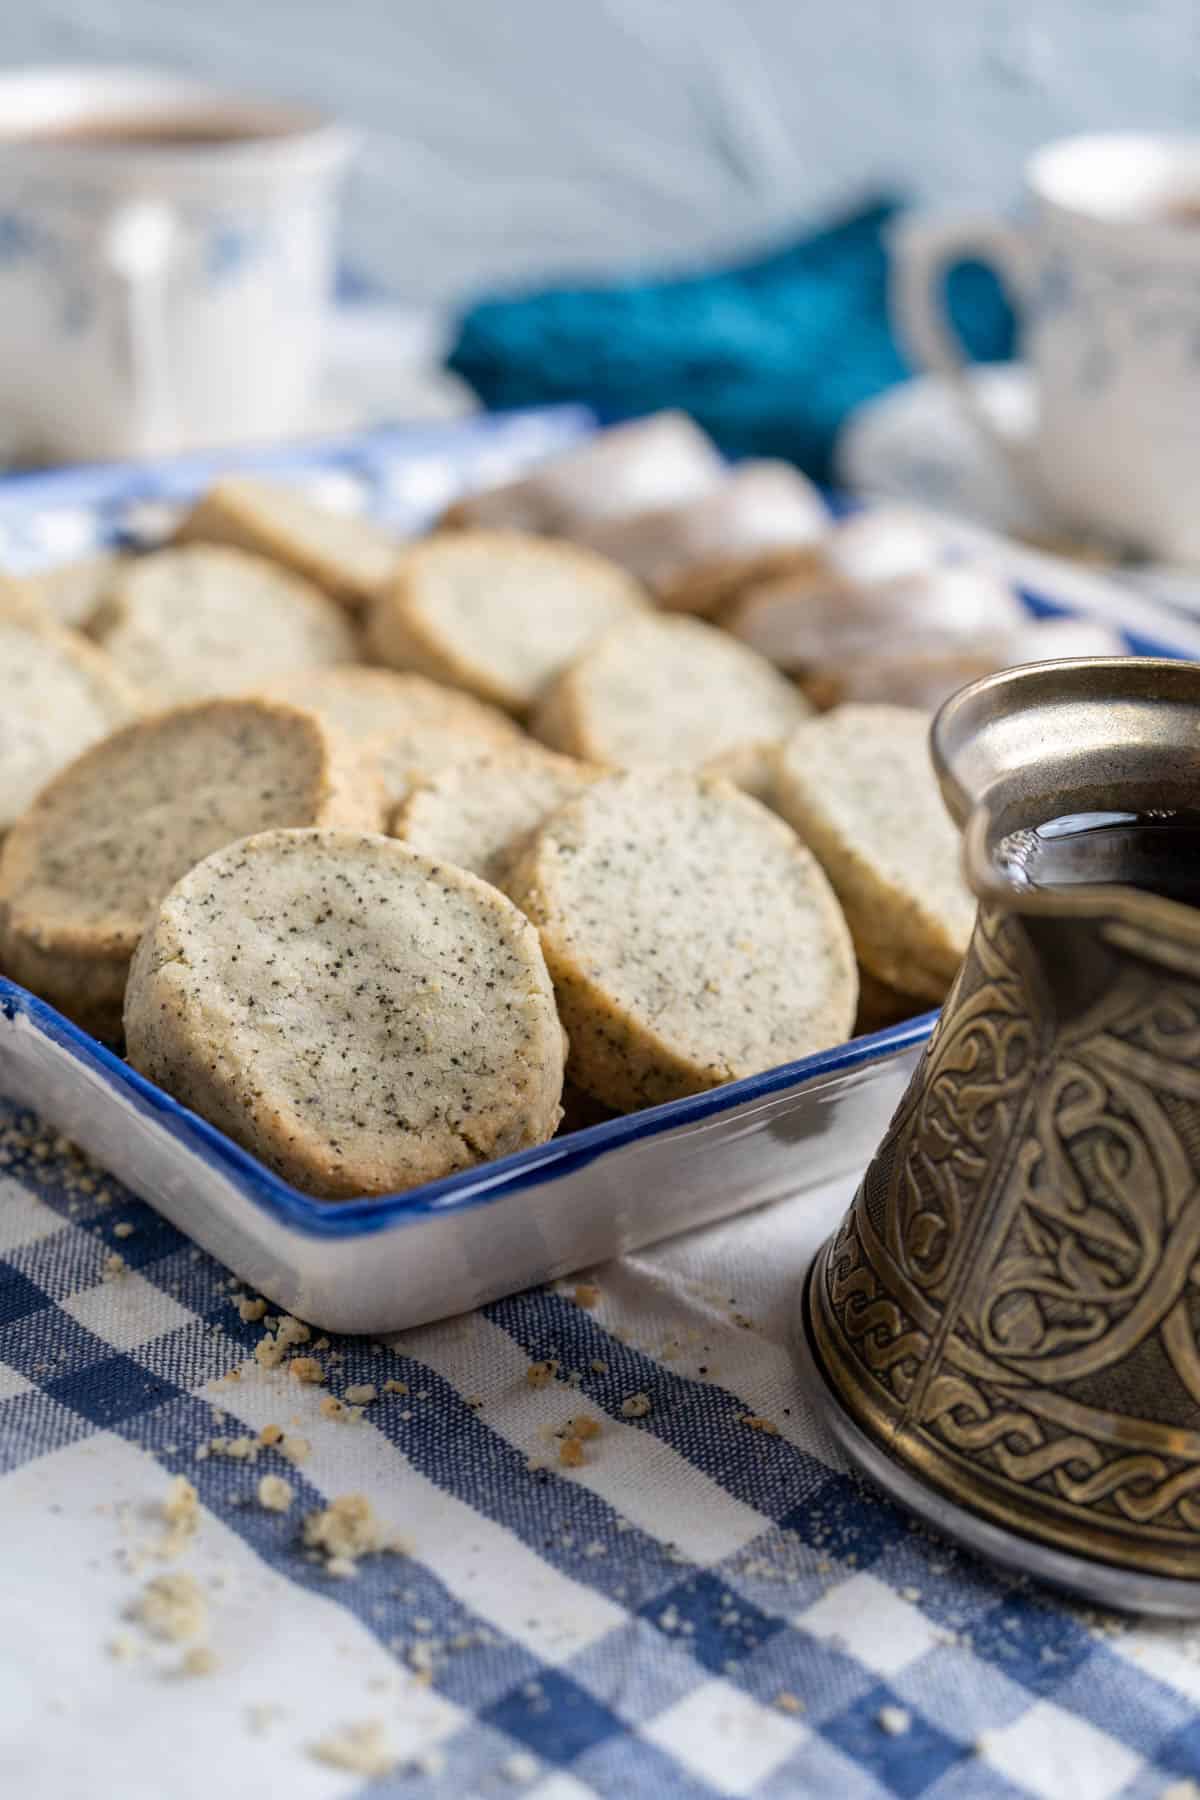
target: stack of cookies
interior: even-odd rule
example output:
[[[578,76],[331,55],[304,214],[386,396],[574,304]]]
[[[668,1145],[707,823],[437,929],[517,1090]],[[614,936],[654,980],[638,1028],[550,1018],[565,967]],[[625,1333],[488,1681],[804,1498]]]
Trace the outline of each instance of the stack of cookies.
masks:
[[[603,435],[516,483],[459,502],[433,535],[407,545],[259,479],[226,477],[201,498],[169,547],[139,556],[104,555],[0,589],[10,688],[0,738],[5,797],[0,858],[0,968],[98,1036],[124,1045],[131,1064],[300,1188],[333,1199],[409,1188],[547,1139],[559,1128],[565,1091],[591,1112],[649,1107],[796,1059],[849,1037],[863,995],[873,1023],[939,1002],[965,949],[973,912],[925,751],[926,713],[881,701],[901,661],[913,696],[975,667],[985,635],[1023,644],[1031,630],[1013,595],[970,570],[941,575],[914,525],[834,524],[811,485],[784,465],[749,464],[731,473],[689,420],[668,415]]]

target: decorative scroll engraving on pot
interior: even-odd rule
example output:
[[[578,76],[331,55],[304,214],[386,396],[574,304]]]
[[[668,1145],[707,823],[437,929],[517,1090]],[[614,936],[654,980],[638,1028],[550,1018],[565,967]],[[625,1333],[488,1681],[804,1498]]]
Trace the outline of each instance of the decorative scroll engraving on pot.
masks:
[[[896,1456],[960,1504],[1056,1546],[1154,1573],[1200,1577],[1200,951],[1187,942],[1113,918],[1078,925],[1096,962],[1095,997],[1069,1016],[1056,1016],[1025,920],[984,908],[966,964],[919,1070],[841,1228],[825,1249],[813,1285],[813,1330],[820,1356],[849,1413]]]

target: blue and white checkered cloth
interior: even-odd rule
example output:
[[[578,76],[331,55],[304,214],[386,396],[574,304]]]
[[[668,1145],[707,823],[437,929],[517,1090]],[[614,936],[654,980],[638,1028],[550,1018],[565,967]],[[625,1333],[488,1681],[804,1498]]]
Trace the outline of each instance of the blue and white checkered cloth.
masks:
[[[388,1342],[309,1342],[328,1379],[311,1387],[254,1360],[263,1325],[243,1322],[227,1273],[140,1202],[72,1160],[67,1146],[2,1114],[0,1144],[0,1509],[4,1570],[0,1666],[0,1793],[64,1800],[211,1800],[216,1796],[536,1796],[536,1800],[689,1800],[724,1795],[1079,1800],[1200,1793],[1200,1633],[1092,1616],[958,1554],[848,1475],[815,1417],[791,1350],[801,1270],[848,1198],[844,1183],[597,1270],[588,1287],[536,1291]],[[147,1582],[164,1572],[191,1574],[206,1599],[212,1668],[186,1674],[181,1645],[157,1641],[126,1616]],[[344,1493],[363,1493],[403,1549],[364,1557],[340,1579],[303,1543],[302,1519]],[[170,1562],[159,1561],[163,1502],[177,1474],[199,1489],[199,1526]],[[249,1462],[199,1448],[273,1425],[311,1440],[311,1455],[298,1467],[270,1447]],[[367,1382],[379,1391],[358,1420],[324,1415],[321,1399]],[[558,1431],[581,1415],[597,1422],[578,1467],[562,1464]],[[290,1510],[266,1511],[255,1492],[267,1473],[294,1485]],[[366,1749],[374,1776],[342,1766],[348,1748]],[[530,1383],[529,1365],[554,1360],[556,1378]]]

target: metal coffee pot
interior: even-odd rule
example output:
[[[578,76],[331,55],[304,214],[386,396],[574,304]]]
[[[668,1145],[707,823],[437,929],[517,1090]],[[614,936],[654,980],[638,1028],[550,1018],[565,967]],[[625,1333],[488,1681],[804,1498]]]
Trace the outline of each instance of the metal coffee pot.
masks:
[[[1001,1561],[1111,1605],[1200,1615],[1200,908],[1126,885],[1037,887],[1016,880],[996,850],[1012,833],[1073,812],[1200,809],[1200,664],[1129,658],[1034,664],[976,682],[947,702],[932,728],[933,756],[948,808],[963,828],[965,871],[980,904],[973,942],[916,1074],[843,1222],[816,1259],[805,1294],[805,1326],[836,1431],[850,1455],[883,1486],[939,1528]]]

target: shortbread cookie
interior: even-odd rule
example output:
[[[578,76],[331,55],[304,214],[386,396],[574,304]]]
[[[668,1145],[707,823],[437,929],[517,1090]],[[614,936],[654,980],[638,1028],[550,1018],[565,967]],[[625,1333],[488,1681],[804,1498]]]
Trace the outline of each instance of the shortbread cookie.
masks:
[[[603,431],[568,450],[546,459],[521,479],[465,496],[444,513],[442,526],[500,528],[573,537],[587,524],[648,509],[684,504],[720,487],[726,472],[721,456],[701,428],[684,413],[669,411]]]
[[[517,748],[530,742],[507,715],[465,694],[420,676],[360,666],[305,670],[264,685],[261,692],[317,712],[333,726],[349,735],[376,764],[389,812],[403,800],[418,780],[486,753]]]
[[[82,751],[136,717],[145,707],[141,696],[101,650],[72,631],[39,621],[36,609],[18,593],[12,608],[0,598],[0,663],[4,676],[4,696],[0,714],[0,834],[9,828],[49,780]]]
[[[91,633],[126,674],[163,706],[236,693],[290,670],[355,660],[358,642],[341,609],[310,584],[263,558],[238,550],[206,544],[156,552],[134,562],[115,582],[92,623]]]
[[[530,724],[534,735],[555,748],[584,759],[619,766],[647,763],[699,765],[718,755],[764,739],[784,737],[811,709],[795,687],[757,654],[700,620],[648,615],[609,631],[578,659],[546,693]]]
[[[766,806],[773,808],[776,767],[782,740],[757,740],[744,743],[711,758],[700,765],[700,773],[725,779]]]
[[[408,549],[386,594],[372,607],[367,636],[374,656],[391,667],[413,671],[464,689],[516,713],[526,711],[544,686],[610,626],[644,611],[644,593],[619,567],[587,550],[511,532],[442,533]]]
[[[85,631],[92,617],[106,597],[114,581],[131,561],[129,556],[120,552],[109,550],[28,573],[20,578],[20,586],[59,623]]]
[[[382,819],[378,788],[363,772],[354,749],[310,714],[271,702],[230,700],[183,707],[127,727],[86,752],[56,777],[9,833],[0,856],[0,967],[100,1036],[117,1036],[128,963],[149,915],[179,876],[214,849],[263,827],[316,825],[378,830]]]
[[[375,522],[360,516],[346,516],[321,506],[296,489],[257,477],[227,475],[212,485],[177,529],[177,541],[226,544],[258,553],[306,578],[349,609],[357,611],[368,603],[390,577],[399,547],[398,541]]]
[[[877,503],[837,521],[822,547],[831,572],[859,586],[875,586],[928,572],[946,559],[947,529],[936,517],[904,505]]]
[[[974,649],[855,657],[843,664],[831,665],[800,679],[805,692],[820,710],[848,702],[897,704],[933,712],[960,687],[987,674],[1022,663],[1072,656],[1110,656],[1128,654],[1128,646],[1122,635],[1100,621],[1078,618],[1028,620],[1016,629],[991,638],[981,638]]]
[[[930,1009],[929,999],[903,994],[874,977],[865,968],[859,967],[859,999],[854,1031],[855,1036],[868,1035],[888,1028],[920,1015]]]
[[[801,551],[823,538],[832,523],[825,503],[815,486],[788,463],[751,460],[738,466],[715,491],[685,504],[598,522],[577,533],[577,538],[616,561],[652,589],[662,606],[711,617],[742,588],[787,570]]]
[[[782,822],[726,782],[673,771],[634,771],[606,776],[552,816],[513,866],[507,890],[538,927],[570,1044],[568,1071],[575,1084],[607,1105],[626,1111],[679,1098],[808,1054],[847,1038],[853,1023],[858,985],[850,936],[832,890],[814,857]]]
[[[863,968],[893,989],[938,1003],[945,996],[968,944],[976,907],[960,873],[960,841],[940,795],[928,752],[929,719],[924,712],[893,706],[849,705],[799,726],[781,752],[776,780],[776,805],[820,860],[843,906]]]
[[[185,874],[160,903],[134,958],[124,1013],[129,1060],[140,1070],[304,1190],[333,1200],[408,1188],[548,1140],[559,1121],[565,1044],[536,931],[503,895],[463,870],[419,855],[393,840],[329,830],[262,832],[218,851]]]
[[[532,744],[448,767],[420,782],[393,815],[389,830],[418,851],[467,869],[498,886],[515,850],[548,816],[598,778],[601,770]]]
[[[744,593],[722,618],[727,630],[783,669],[799,673],[852,663],[858,657],[976,650],[981,642],[994,641],[1029,622],[1019,595],[999,576],[979,567],[952,565],[876,586],[855,586],[838,577],[807,571],[801,576],[789,575]]]

